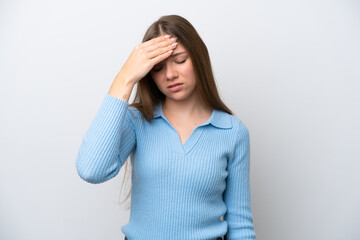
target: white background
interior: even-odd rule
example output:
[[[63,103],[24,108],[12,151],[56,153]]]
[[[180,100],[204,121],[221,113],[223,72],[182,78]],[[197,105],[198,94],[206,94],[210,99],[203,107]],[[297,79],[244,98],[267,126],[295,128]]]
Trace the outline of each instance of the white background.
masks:
[[[118,205],[123,170],[114,178],[102,184],[91,184],[81,180],[76,171],[75,160],[83,135],[88,128],[113,80],[135,45],[140,42],[147,28],[162,15],[178,14],[188,19],[196,28],[208,47],[219,91],[224,101],[249,128],[251,141],[251,196],[255,230],[259,240],[317,240],[360,239],[360,155],[358,149],[360,141],[360,83],[360,1],[351,0],[286,0],[200,1],[119,1],[112,0],[92,1],[0,0],[0,144],[0,239],[9,240],[123,240],[121,227],[128,222],[129,213]]]

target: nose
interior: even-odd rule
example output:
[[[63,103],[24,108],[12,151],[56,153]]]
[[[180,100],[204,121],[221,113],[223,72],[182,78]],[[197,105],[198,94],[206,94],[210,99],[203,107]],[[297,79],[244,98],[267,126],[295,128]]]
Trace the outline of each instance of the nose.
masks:
[[[176,70],[176,67],[171,64],[172,63],[167,63],[165,67],[166,67],[166,76],[167,80],[172,80],[178,76],[178,74]]]

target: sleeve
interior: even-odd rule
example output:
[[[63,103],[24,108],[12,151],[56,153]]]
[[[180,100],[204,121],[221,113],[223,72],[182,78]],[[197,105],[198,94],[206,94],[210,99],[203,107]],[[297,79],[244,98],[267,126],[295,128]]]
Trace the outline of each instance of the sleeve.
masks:
[[[104,99],[97,114],[91,123],[89,128],[83,137],[75,163],[78,174],[84,180],[90,183],[102,183],[116,176],[131,152],[135,148],[136,142],[136,137],[133,123],[131,122],[130,115],[128,111],[129,103],[108,94],[107,93]]]
[[[224,200],[227,207],[227,211],[223,218],[228,224],[227,240],[253,240],[256,236],[253,225],[253,220],[250,203],[250,178],[249,174],[250,166],[250,153],[249,132],[245,125],[241,123],[237,136],[236,145],[233,152],[228,161],[228,172],[226,189],[224,193]]]

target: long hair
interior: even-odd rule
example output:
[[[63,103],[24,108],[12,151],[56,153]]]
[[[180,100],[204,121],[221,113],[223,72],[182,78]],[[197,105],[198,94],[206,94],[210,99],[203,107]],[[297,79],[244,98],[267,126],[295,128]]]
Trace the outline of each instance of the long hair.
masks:
[[[202,102],[210,108],[223,111],[233,115],[233,112],[224,104],[219,95],[215,81],[208,51],[205,44],[191,23],[183,17],[176,15],[167,15],[160,18],[149,27],[144,36],[142,42],[145,42],[161,35],[168,34],[177,38],[177,42],[181,43],[187,51],[192,62],[197,83],[196,84],[196,90],[198,93]],[[136,107],[144,116],[149,121],[153,119],[153,109],[159,102],[165,100],[165,95],[159,90],[151,76],[150,72],[137,83],[137,88],[135,97],[130,106]],[[131,196],[130,191],[126,197],[125,201]],[[127,161],[126,160],[125,174],[126,176]]]

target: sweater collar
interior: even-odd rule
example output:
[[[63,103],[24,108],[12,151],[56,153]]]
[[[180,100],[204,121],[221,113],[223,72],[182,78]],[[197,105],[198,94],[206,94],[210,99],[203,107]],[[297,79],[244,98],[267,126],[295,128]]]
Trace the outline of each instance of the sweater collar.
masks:
[[[214,108],[211,116],[207,121],[199,126],[204,125],[210,124],[216,127],[221,128],[232,128],[232,124],[231,117],[232,115],[229,114],[220,110],[215,109]],[[162,117],[163,119],[167,120],[163,112],[162,107],[162,102],[160,101],[161,102],[156,105],[155,106],[153,112],[154,118]]]

